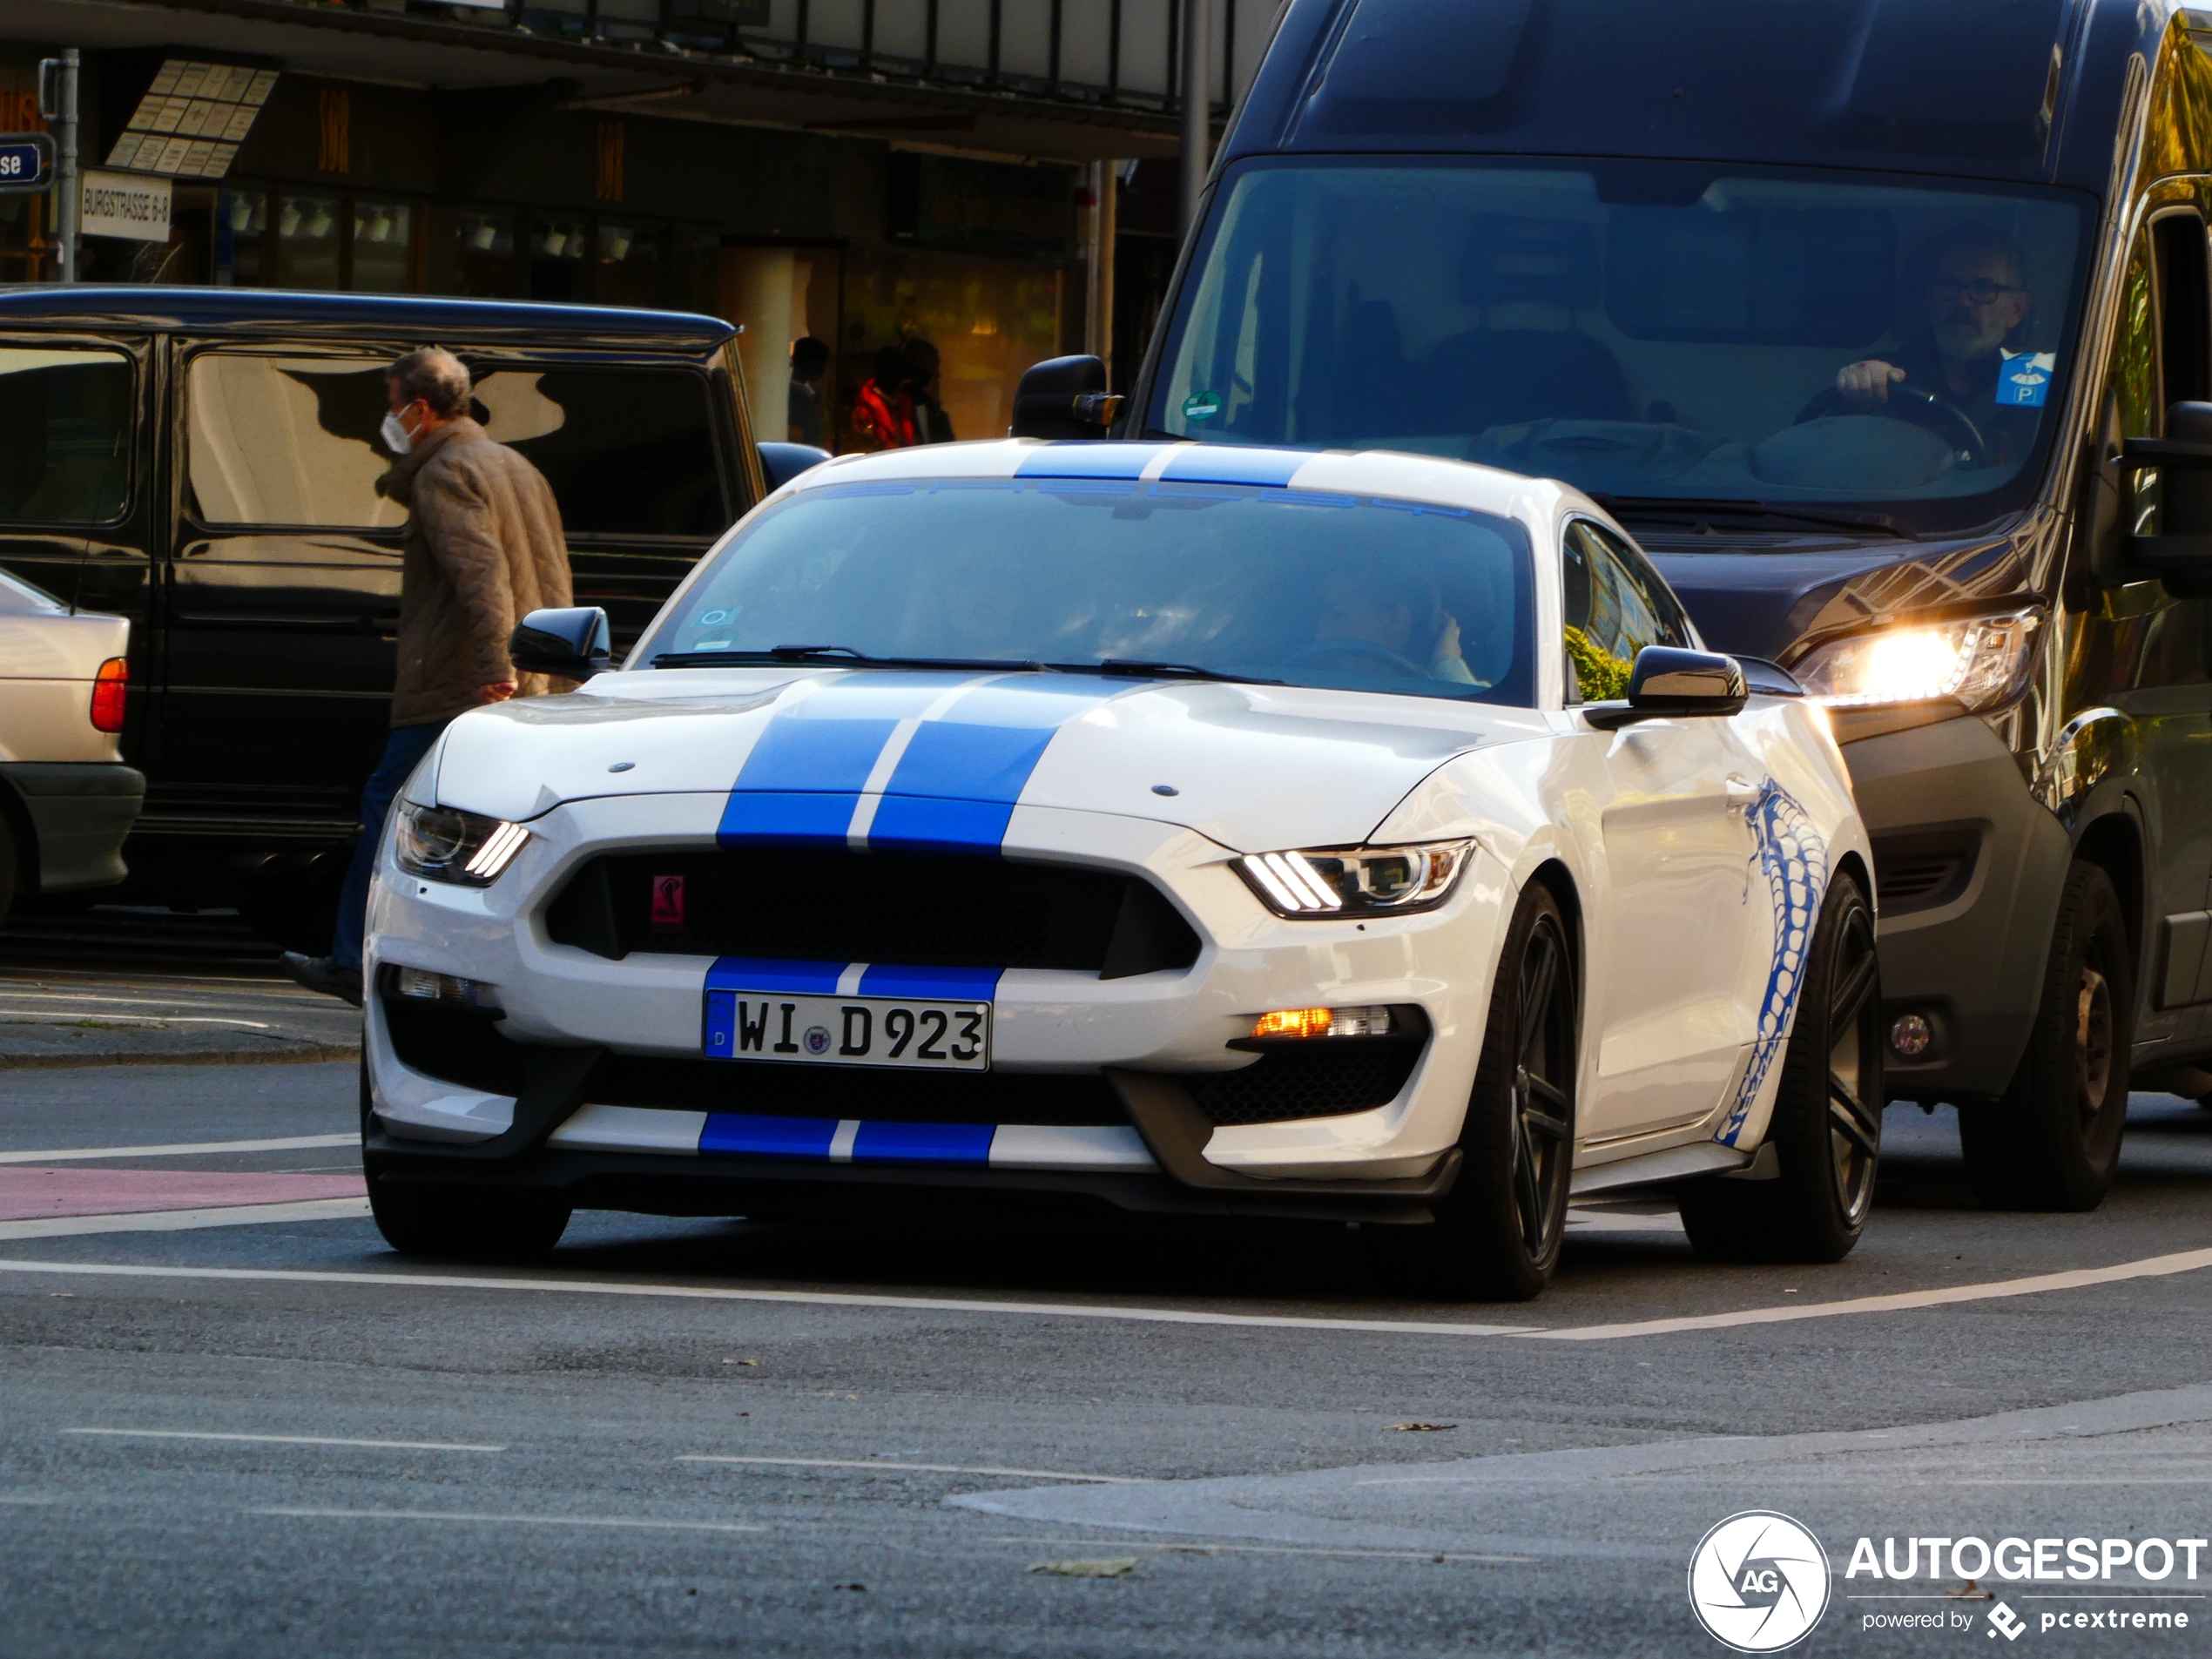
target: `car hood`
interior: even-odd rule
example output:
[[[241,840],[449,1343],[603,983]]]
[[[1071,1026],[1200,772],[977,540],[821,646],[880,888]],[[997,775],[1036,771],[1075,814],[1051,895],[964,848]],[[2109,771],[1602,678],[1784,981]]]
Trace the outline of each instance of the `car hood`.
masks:
[[[1359,843],[1421,779],[1451,757],[1484,745],[1548,734],[1541,713],[1444,699],[1220,683],[1167,683],[1058,674],[737,670],[622,672],[598,677],[577,692],[486,707],[455,720],[408,796],[521,822],[576,799],[708,792],[734,799],[725,828],[741,820],[772,840],[777,824],[840,840],[860,795],[882,797],[875,830],[905,820],[1000,826],[1015,806],[1128,815],[1184,826],[1238,851]],[[931,804],[974,803],[974,813]]]

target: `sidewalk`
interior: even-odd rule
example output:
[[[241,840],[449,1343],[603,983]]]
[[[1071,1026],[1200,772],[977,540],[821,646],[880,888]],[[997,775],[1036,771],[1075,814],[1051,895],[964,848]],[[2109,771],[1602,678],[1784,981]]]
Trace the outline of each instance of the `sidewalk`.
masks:
[[[0,967],[0,1069],[111,1063],[221,1063],[352,1060],[360,1053],[361,1013],[334,999],[305,991],[287,980],[233,969],[214,971],[110,970]]]

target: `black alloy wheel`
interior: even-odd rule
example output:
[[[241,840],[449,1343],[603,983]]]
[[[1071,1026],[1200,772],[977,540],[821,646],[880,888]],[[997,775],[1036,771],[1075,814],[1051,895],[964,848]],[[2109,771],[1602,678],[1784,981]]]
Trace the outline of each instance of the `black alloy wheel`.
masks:
[[[2134,1010],[2134,953],[2119,894],[2108,874],[2099,866],[2076,860],[2071,867],[2061,893],[2051,949],[2026,1051],[2005,1095],[1996,1101],[1960,1105],[1961,1150],[1977,1196],[1991,1209],[2083,1212],[2098,1207],[2109,1189],[2119,1157],[2128,1100]]]
[[[1573,1162],[1578,1013],[1575,966],[1563,916],[1551,892],[1538,885],[1525,891],[1510,926],[1494,988],[1478,1071],[1461,1138],[1465,1163],[1453,1191],[1438,1207],[1436,1233],[1422,1241],[1426,1277],[1442,1295],[1486,1300],[1527,1300],[1539,1294],[1555,1270],[1561,1252]]]
[[[365,1171],[373,1217],[388,1244],[401,1254],[460,1262],[528,1263],[552,1251],[572,1217],[572,1208],[558,1197],[473,1182],[395,1184],[385,1177],[378,1158],[366,1158]],[[371,1094],[365,1058],[361,1066],[361,1117],[364,1143],[370,1130]]]
[[[1885,1094],[1879,975],[1873,912],[1859,880],[1844,873],[1835,879],[1823,901],[1806,961],[1804,983],[1788,1042],[1766,1141],[1773,1148],[1771,1178],[1715,1177],[1683,1185],[1677,1197],[1686,1232],[1700,1254],[1723,1260],[1835,1262],[1853,1249],[1871,1212],[1878,1173]]]

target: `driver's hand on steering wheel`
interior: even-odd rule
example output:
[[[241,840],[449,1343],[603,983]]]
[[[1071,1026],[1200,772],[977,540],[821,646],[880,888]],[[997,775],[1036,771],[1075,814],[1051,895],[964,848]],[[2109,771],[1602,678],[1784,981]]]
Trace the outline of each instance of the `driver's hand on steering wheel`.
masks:
[[[1905,370],[1878,360],[1866,360],[1849,365],[1839,371],[1836,380],[1837,388],[1847,401],[1856,403],[1887,401],[1890,385],[1905,381],[1907,377]]]
[[[1451,614],[1443,613],[1430,658],[1428,671],[1432,678],[1467,684],[1477,683],[1463,659],[1460,625]]]

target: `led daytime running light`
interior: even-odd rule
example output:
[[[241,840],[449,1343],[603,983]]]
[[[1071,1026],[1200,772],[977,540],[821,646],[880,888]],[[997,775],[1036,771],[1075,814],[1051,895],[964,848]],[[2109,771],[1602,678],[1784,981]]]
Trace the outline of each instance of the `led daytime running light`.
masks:
[[[1426,909],[1443,901],[1455,885],[1474,845],[1469,840],[1408,846],[1281,851],[1246,855],[1237,861],[1238,869],[1269,907],[1282,915],[1310,918],[1399,914]]]

